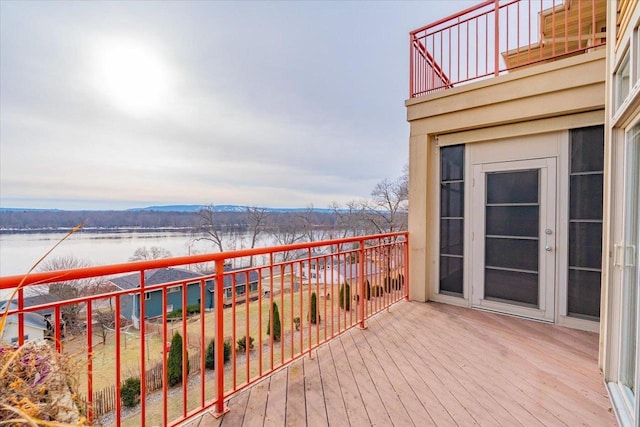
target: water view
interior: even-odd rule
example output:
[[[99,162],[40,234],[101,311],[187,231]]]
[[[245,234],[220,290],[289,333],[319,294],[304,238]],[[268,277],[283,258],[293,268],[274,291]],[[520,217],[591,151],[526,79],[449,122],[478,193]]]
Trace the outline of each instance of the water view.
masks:
[[[63,257],[70,256],[87,261],[92,265],[101,265],[127,262],[137,248],[157,246],[170,251],[173,256],[182,256],[196,253],[217,252],[211,242],[197,239],[190,231],[167,231],[133,232],[122,233],[116,232],[90,232],[82,231],[72,235],[54,250],[50,257]],[[30,233],[0,234],[0,276],[14,275],[26,273],[33,264],[58,242],[66,233]],[[233,239],[229,238],[229,243],[235,243],[237,248],[242,247],[243,241],[239,238]]]

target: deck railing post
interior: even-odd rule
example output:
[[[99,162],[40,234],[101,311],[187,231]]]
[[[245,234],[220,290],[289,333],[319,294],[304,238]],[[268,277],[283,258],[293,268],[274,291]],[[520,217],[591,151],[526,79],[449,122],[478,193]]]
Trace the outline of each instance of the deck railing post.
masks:
[[[364,240],[359,240],[359,272],[358,271],[359,278],[359,288],[360,288],[358,301],[359,305],[360,317],[360,322],[359,329],[366,329],[365,320],[365,267],[365,259]]]
[[[218,419],[230,410],[224,405],[224,325],[223,321],[224,317],[224,302],[223,298],[224,286],[224,260],[219,258],[216,262],[215,302],[216,326],[215,331],[215,367],[216,389],[216,404],[213,416]]]
[[[405,234],[404,249],[404,276],[405,298],[406,301],[410,301],[409,292],[409,237],[408,233]]]
[[[500,43],[499,36],[499,14],[500,10],[499,5],[499,0],[495,0],[494,13],[495,14],[494,19],[494,39],[495,44],[494,51],[494,65],[495,69],[494,70],[495,76],[499,76],[499,56],[500,48],[499,41]]]

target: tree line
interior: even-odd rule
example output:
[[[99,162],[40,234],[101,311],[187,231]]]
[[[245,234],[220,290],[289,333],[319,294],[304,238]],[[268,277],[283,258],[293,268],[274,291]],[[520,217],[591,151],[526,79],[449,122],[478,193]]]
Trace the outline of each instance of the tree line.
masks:
[[[285,244],[316,240],[320,237],[345,237],[350,235],[369,234],[406,229],[408,204],[407,172],[405,167],[404,173],[395,180],[384,179],[374,186],[369,199],[349,201],[343,205],[335,202],[326,209],[317,209],[312,205],[303,210],[284,212],[277,212],[261,207],[246,207],[239,211],[218,211],[212,203],[195,212],[138,210],[115,211],[13,210],[0,211],[0,232],[58,231],[72,228],[84,222],[83,229],[92,231],[120,229],[140,230],[179,229],[191,230],[205,240],[210,240],[219,251],[225,250],[223,236],[230,233],[248,233],[252,236],[249,246],[254,247],[259,234],[272,233],[278,243]]]

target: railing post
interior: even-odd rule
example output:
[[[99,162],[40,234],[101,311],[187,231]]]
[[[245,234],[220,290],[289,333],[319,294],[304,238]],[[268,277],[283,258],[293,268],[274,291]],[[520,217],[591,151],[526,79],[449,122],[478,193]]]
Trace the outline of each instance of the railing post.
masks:
[[[410,40],[409,47],[410,52],[409,80],[409,84],[410,88],[409,98],[414,98],[414,48],[415,50],[414,43],[414,36],[411,32],[409,36]]]
[[[224,317],[224,302],[223,298],[224,286],[224,260],[219,258],[216,262],[215,304],[216,323],[215,342],[215,367],[216,389],[216,404],[214,414],[214,418],[219,418],[229,411],[229,408],[224,405],[224,325],[223,321]]]
[[[409,234],[407,233],[405,234],[404,251],[404,275],[405,297],[405,301],[410,301],[409,292]]]
[[[360,322],[359,329],[366,329],[365,320],[365,267],[365,261],[364,240],[360,240],[359,243],[359,281],[360,289],[359,296],[360,318]]]
[[[499,53],[500,49],[499,42],[499,14],[500,10],[499,5],[499,0],[495,0],[494,7],[494,15],[495,13],[494,22],[494,40],[495,44],[494,51],[494,70],[495,76],[499,76]]]

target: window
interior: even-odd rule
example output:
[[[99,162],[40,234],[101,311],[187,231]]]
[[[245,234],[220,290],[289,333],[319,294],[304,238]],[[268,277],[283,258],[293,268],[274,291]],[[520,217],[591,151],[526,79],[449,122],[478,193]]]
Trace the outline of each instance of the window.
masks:
[[[595,126],[587,128],[571,130],[570,135],[569,212],[568,281],[567,312],[569,316],[598,321],[600,314],[600,291],[602,251],[603,180],[604,158],[604,126]]]
[[[440,166],[440,240],[439,277],[440,293],[462,297],[463,291],[464,207],[464,144],[440,148],[441,159]]]
[[[629,52],[627,51],[620,65],[615,73],[614,79],[615,83],[615,101],[616,109],[620,107],[628,96],[630,92],[630,63]]]
[[[144,297],[145,301],[147,301],[151,299],[151,293],[149,292],[145,292]]]
[[[237,285],[236,288],[236,295],[244,295],[246,291],[246,286],[244,285]]]
[[[181,287],[179,286],[168,287],[168,293],[171,293],[180,292]]]
[[[166,307],[166,312],[169,313],[173,312],[174,308],[173,309],[173,304],[168,304]]]
[[[226,288],[225,290],[225,294],[226,298],[231,298],[232,296],[232,289],[230,288]]]
[[[18,337],[15,337],[11,338],[11,344],[17,344],[18,342]],[[24,342],[30,341],[29,340],[29,335],[25,335],[24,338]]]
[[[256,282],[254,282],[250,284],[250,291],[253,292],[257,291],[258,289],[258,283]]]

